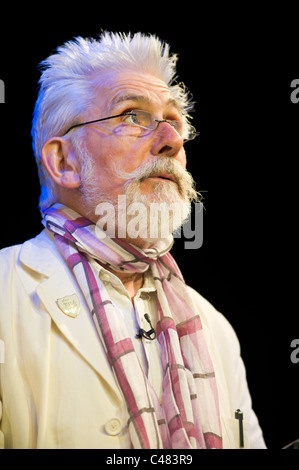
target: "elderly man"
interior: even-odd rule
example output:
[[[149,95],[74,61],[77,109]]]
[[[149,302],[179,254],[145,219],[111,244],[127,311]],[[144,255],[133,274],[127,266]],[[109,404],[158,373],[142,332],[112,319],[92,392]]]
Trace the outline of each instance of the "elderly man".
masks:
[[[190,123],[191,104],[184,86],[174,83],[176,56],[154,36],[109,34],[105,33],[97,40],[77,39],[64,45],[45,61],[34,115],[32,137],[41,185],[40,207],[45,229],[37,238],[1,251],[0,337],[5,347],[5,361],[1,364],[0,389],[2,407],[1,442],[4,448],[150,448],[197,449],[214,448],[265,448],[262,433],[252,407],[237,338],[228,322],[204,299],[186,284],[169,251],[173,243],[173,232],[183,223],[190,211],[190,203],[197,200],[193,179],[187,171],[184,143],[198,135]],[[160,203],[161,212],[153,231],[151,208]],[[136,208],[143,213],[136,223]]]

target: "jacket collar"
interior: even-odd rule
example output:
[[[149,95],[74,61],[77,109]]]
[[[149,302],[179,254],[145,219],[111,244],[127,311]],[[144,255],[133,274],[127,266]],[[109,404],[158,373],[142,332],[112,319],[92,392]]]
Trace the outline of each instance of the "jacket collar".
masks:
[[[99,338],[87,305],[74,277],[57,249],[50,232],[46,229],[35,238],[25,242],[20,251],[20,262],[22,267],[36,272],[35,276],[30,275],[24,283],[28,290],[32,292],[33,288],[41,301],[44,307],[60,331],[86,361],[107,382],[107,386],[111,388],[111,393],[114,393],[121,401],[121,396],[116,383],[114,376]],[[77,318],[73,318],[67,315],[59,308],[58,299],[75,294],[80,302],[80,313]]]

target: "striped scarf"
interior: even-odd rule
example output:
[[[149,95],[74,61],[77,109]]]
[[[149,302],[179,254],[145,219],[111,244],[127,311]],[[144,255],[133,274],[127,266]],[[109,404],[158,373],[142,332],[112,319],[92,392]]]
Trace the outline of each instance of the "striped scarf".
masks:
[[[129,416],[128,427],[133,448],[157,449],[162,448],[174,449],[211,448],[222,448],[221,430],[216,382],[212,364],[206,344],[199,315],[193,312],[186,286],[179,269],[169,251],[172,245],[173,240],[163,249],[152,248],[143,251],[121,239],[107,237],[103,232],[99,235],[98,228],[89,220],[63,205],[56,204],[43,212],[43,223],[55,236],[55,243],[75,277],[88,305],[102,344],[120,389],[126,402]],[[151,269],[157,291],[158,306],[156,332],[161,351],[163,374],[163,393],[162,406],[140,364],[124,320],[120,317],[100,279],[96,276],[90,263],[89,259],[95,259],[108,268],[118,271],[141,272]]]

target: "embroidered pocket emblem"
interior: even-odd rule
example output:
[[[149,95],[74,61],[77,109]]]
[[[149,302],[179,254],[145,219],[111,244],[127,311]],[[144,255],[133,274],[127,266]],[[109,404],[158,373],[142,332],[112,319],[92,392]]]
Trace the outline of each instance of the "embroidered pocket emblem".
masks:
[[[74,295],[67,296],[60,299],[57,299],[57,303],[62,312],[71,317],[74,318],[78,317],[80,313],[80,304],[78,296],[76,294],[72,294]]]

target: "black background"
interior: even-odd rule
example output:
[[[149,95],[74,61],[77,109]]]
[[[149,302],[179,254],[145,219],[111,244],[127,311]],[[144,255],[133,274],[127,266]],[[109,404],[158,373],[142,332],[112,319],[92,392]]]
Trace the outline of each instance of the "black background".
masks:
[[[278,449],[299,437],[298,384],[299,365],[291,362],[291,341],[299,336],[297,297],[298,270],[297,247],[297,177],[299,105],[291,102],[291,81],[299,76],[296,37],[296,15],[294,11],[269,10],[265,12],[253,7],[232,8],[211,4],[209,11],[200,4],[186,7],[180,3],[111,5],[105,8],[96,4],[64,7],[52,4],[42,8],[15,6],[7,6],[1,23],[8,23],[1,31],[0,77],[5,83],[5,104],[0,104],[1,181],[0,189],[1,215],[0,248],[22,242],[42,231],[38,208],[39,186],[31,145],[30,131],[33,108],[37,94],[38,64],[64,42],[78,36],[97,36],[102,30],[153,33],[171,44],[171,51],[179,54],[178,76],[191,91],[197,104],[193,123],[201,132],[200,138],[187,146],[188,166],[204,196],[204,245],[198,250],[184,250],[184,240],[177,240],[173,252],[186,280],[228,318],[239,338],[254,407],[263,430],[267,446],[271,449]]]

